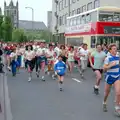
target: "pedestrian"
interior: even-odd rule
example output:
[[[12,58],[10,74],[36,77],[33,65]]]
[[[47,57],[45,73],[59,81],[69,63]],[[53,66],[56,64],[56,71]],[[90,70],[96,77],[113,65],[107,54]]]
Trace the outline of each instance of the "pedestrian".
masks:
[[[56,62],[54,66],[54,70],[56,73],[58,77],[58,82],[60,90],[61,92],[63,89],[62,84],[63,86],[64,77],[66,70],[66,65],[62,60],[62,55],[59,55],[58,57],[58,61]]]
[[[105,113],[107,110],[107,99],[110,92],[111,86],[114,85],[115,91],[115,96],[116,100],[115,107],[115,111],[118,117],[119,115],[120,117],[120,69],[119,62],[120,58],[118,54],[117,56],[117,48],[116,44],[110,44],[109,49],[110,55],[106,57],[104,64],[104,70],[106,70],[105,83],[105,88],[104,92],[105,90],[103,105],[103,109]]]
[[[99,94],[99,88],[102,77],[103,70],[103,66],[106,55],[104,51],[103,52],[101,44],[97,44],[96,46],[96,50],[90,54],[89,53],[89,58],[90,64],[92,68],[95,73],[96,77],[96,82],[94,88],[94,92],[95,94]],[[94,56],[94,63],[93,65],[92,59]]]

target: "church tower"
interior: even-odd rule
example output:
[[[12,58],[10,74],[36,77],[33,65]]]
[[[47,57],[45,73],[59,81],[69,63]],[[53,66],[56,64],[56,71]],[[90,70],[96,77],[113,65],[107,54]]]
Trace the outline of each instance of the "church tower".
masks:
[[[5,0],[4,5],[4,15],[6,16],[10,16],[11,18],[12,23],[15,28],[18,28],[19,26],[19,5],[18,0],[15,5],[13,2],[13,0],[11,0],[8,6]]]

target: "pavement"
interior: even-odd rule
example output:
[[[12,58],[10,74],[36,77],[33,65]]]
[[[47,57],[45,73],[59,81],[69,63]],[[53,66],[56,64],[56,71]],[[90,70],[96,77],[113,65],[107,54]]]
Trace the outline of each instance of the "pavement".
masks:
[[[106,113],[105,114],[102,110],[102,103],[104,91],[104,80],[102,80],[100,88],[100,95],[96,96],[93,92],[93,88],[95,81],[95,76],[92,70],[88,68],[88,69],[85,74],[85,79],[86,80],[82,81],[78,72],[74,71],[73,75],[71,76],[69,75],[65,77],[64,84],[64,91],[62,92],[59,91],[58,85],[56,80],[52,80],[51,76],[46,76],[46,82],[42,82],[40,79],[36,77],[35,72],[33,75],[33,79],[29,84],[28,81],[28,75],[26,71],[21,69],[20,73],[19,75],[18,73],[16,77],[12,77],[11,73],[8,73],[7,77],[8,83],[9,96],[10,98],[11,108],[13,119],[14,120],[120,120],[120,118],[116,117],[114,114],[114,91],[112,90],[108,100],[108,112]]]

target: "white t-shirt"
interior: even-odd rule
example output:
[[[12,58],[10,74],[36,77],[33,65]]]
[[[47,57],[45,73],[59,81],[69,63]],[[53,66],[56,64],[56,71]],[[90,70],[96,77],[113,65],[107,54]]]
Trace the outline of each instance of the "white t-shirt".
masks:
[[[54,54],[54,51],[53,50],[51,51],[49,49],[45,52],[50,56],[48,57],[52,57],[47,59],[49,60],[54,60],[54,56],[53,58]]]
[[[88,58],[88,56],[89,50],[84,50],[82,47],[79,52],[80,54],[85,55],[84,57],[82,56],[79,58],[82,60],[87,60]]]
[[[39,49],[39,46],[37,45],[38,46],[34,45],[33,46],[33,50],[37,51],[35,50]]]
[[[34,51],[26,51],[25,53],[25,57],[26,59],[31,61],[34,57],[35,54]]]
[[[18,55],[16,53],[12,52],[10,55],[11,58],[16,57]]]
[[[12,60],[17,60],[17,54],[13,52],[10,54],[10,58],[12,58]]]
[[[57,57],[58,57],[60,53],[60,50],[57,46],[54,50],[55,53],[56,51]]]
[[[46,48],[38,48],[37,52],[36,50],[36,55],[39,56],[40,56],[45,53],[46,53]]]

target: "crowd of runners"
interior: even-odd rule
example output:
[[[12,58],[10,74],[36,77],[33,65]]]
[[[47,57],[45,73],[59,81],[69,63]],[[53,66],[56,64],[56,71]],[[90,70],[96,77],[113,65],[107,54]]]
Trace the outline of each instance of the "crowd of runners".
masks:
[[[100,45],[102,44],[97,44],[95,49],[92,51],[87,48],[87,44],[83,43],[78,47],[67,45],[60,45],[56,43],[53,43],[47,44],[44,42],[30,42],[28,43],[22,43],[18,44],[14,43],[2,43],[2,47],[4,51],[5,59],[5,61],[8,71],[10,71],[14,77],[15,76],[19,73],[19,69],[24,68],[25,68],[27,73],[28,73],[28,82],[31,82],[32,78],[33,71],[35,71],[38,78],[40,77],[42,81],[46,81],[45,74],[52,75],[50,76],[54,79],[58,79],[58,83],[59,85],[60,91],[63,91],[63,83],[65,74],[69,74],[69,75],[73,76],[73,71],[75,64],[77,68],[79,75],[80,73],[81,79],[85,80],[85,71],[89,65],[91,68],[95,73],[96,77],[96,81],[94,87],[94,92],[97,96],[99,93],[99,88],[102,77],[104,74],[105,83],[104,94],[103,107],[103,111],[107,113],[107,99],[112,87],[114,88],[115,92],[115,112],[119,117],[120,115],[120,59],[116,44],[111,43],[108,47],[106,44]]]

